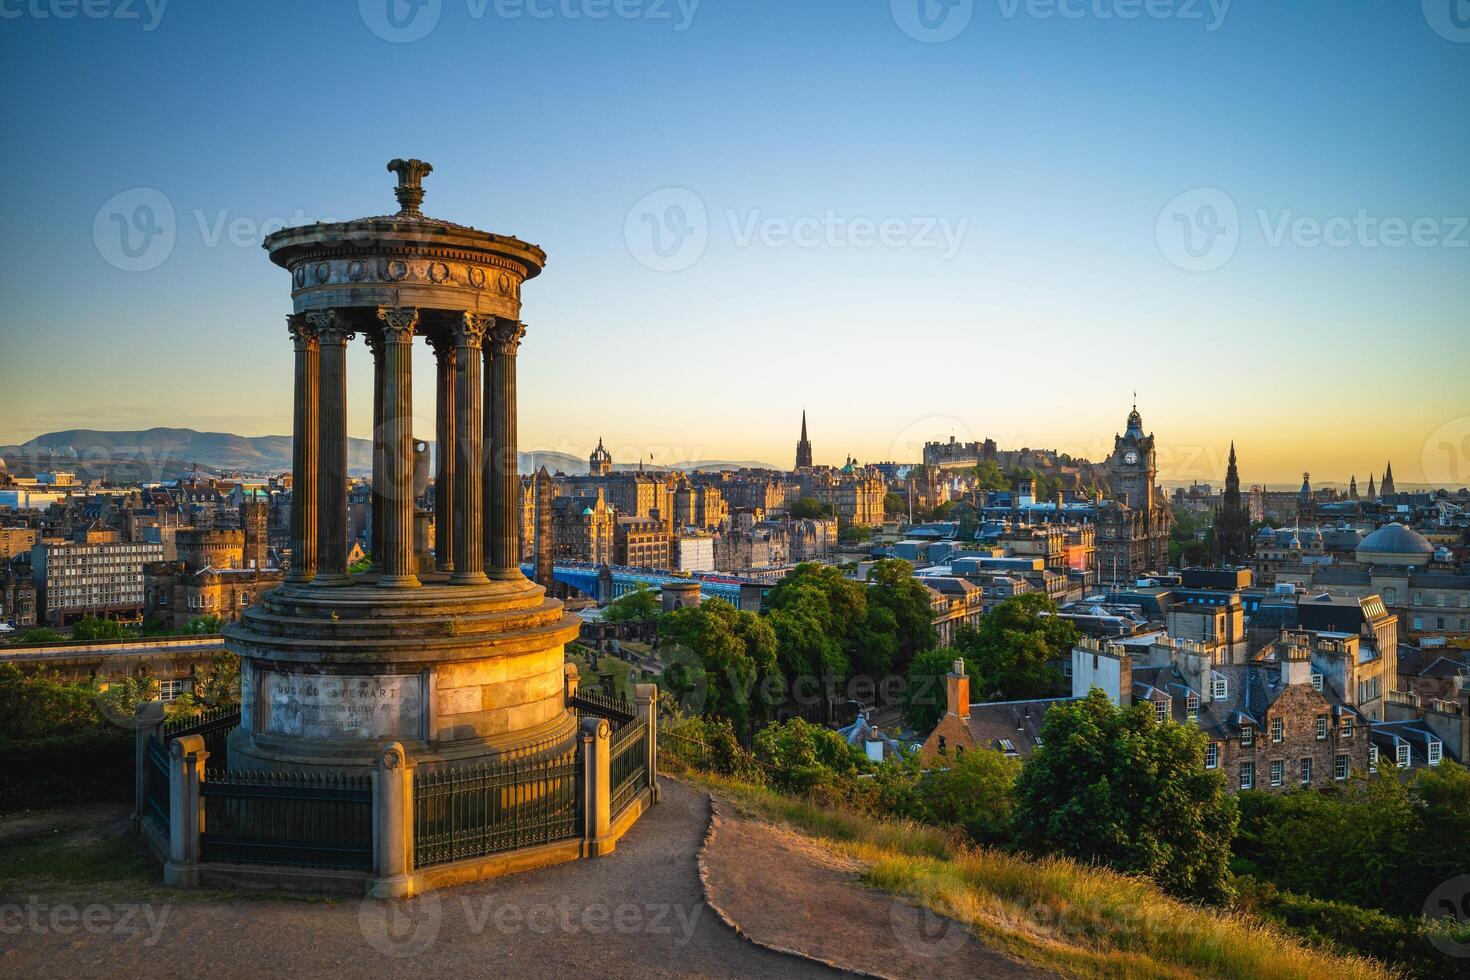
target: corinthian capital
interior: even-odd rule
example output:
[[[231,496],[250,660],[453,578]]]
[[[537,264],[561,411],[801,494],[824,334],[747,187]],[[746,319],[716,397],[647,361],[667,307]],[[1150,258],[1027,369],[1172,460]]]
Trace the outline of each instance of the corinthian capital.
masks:
[[[514,356],[525,334],[525,325],[520,321],[498,318],[491,332],[491,342],[494,353],[498,355],[507,355]]]
[[[479,348],[488,330],[492,329],[492,325],[495,318],[491,315],[468,312],[464,312],[459,323],[455,325],[454,335],[457,346],[464,346],[472,348]]]
[[[419,312],[417,308],[409,307],[388,307],[384,306],[377,309],[377,317],[383,323],[382,335],[388,342],[399,343],[411,343],[419,321]]]
[[[308,323],[317,333],[322,344],[342,344],[352,339],[355,335],[346,322],[336,309],[310,311],[305,314]]]
[[[297,350],[308,350],[315,349],[318,344],[318,337],[316,328],[309,323],[304,314],[290,314],[286,316],[288,331],[293,339]]]

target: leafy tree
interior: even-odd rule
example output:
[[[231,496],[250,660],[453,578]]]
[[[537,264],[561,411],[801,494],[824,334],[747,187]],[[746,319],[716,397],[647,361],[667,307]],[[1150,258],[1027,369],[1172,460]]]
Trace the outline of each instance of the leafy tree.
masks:
[[[209,706],[238,705],[240,700],[240,663],[237,655],[226,651],[215,654],[208,663],[196,672],[194,690],[198,700]]]
[[[789,682],[801,677],[820,678],[830,677],[845,678],[850,670],[850,653],[856,645],[852,630],[867,617],[867,594],[863,585],[848,578],[836,567],[803,562],[772,590],[763,604],[763,614],[767,616],[777,638],[781,670]]]
[[[806,793],[823,786],[829,787],[867,767],[867,761],[862,752],[849,744],[835,731],[809,723],[800,718],[793,718],[785,722],[764,727],[755,737],[756,756],[769,767],[768,773],[779,788],[791,792]]]
[[[643,622],[658,618],[661,612],[661,602],[658,594],[641,582],[636,589],[612,601],[603,611],[602,618],[609,622]]]
[[[908,504],[904,496],[894,492],[887,492],[884,499],[884,512],[886,517],[902,517],[908,514]]]
[[[872,528],[862,525],[846,524],[839,529],[838,538],[839,543],[846,544],[852,544],[866,542],[872,538]]]
[[[795,519],[828,518],[834,515],[830,505],[815,498],[803,497],[793,503],[789,510],[789,516]]]
[[[1006,490],[1011,486],[1000,466],[993,460],[982,459],[978,463],[974,469],[978,490]]]
[[[711,717],[729,720],[737,730],[747,730],[752,723],[769,718],[772,706],[764,695],[768,677],[777,672],[776,638],[769,623],[754,614],[738,610],[723,600],[711,599],[696,607],[687,607],[665,615],[658,624],[660,647],[676,646],[689,650],[695,662],[682,664],[667,678],[672,693],[683,698],[701,684],[704,689],[704,712]]]
[[[963,659],[959,651],[951,648],[938,648],[923,652],[914,658],[907,672],[907,682],[900,696],[901,714],[905,724],[921,735],[931,731],[946,712],[946,678],[955,659]],[[975,672],[974,664],[966,662],[966,673],[973,677]]]
[[[1085,862],[1099,862],[1125,873],[1144,873],[1175,895],[1218,902],[1230,895],[1229,853],[1239,814],[1220,773],[1204,769],[1205,734],[1196,727],[1158,721],[1150,705],[1114,706],[1102,692],[1094,690],[1086,699],[1053,706],[1047,714],[1040,745],[1027,762],[1016,784],[1017,804],[1011,822],[1019,845],[1036,854],[1061,853]]]
[[[123,639],[127,634],[122,625],[115,620],[90,616],[86,616],[74,623],[72,629],[72,639],[80,641],[97,641]]]
[[[1053,662],[1067,659],[1079,636],[1074,625],[1056,615],[1057,606],[1042,592],[1008,597],[983,616],[976,627],[962,626],[956,632],[954,646],[974,669],[971,682],[972,694],[979,700],[1026,699],[1065,694],[1062,675]]]
[[[977,748],[963,751],[953,758],[949,767],[932,769],[923,775],[915,788],[913,808],[907,815],[924,822],[959,825],[977,843],[989,845],[1005,844],[1010,838],[1009,824],[1015,803],[1015,783],[1021,771],[1020,762],[992,749]]]
[[[869,571],[868,601],[870,609],[887,615],[892,621],[895,640],[895,654],[891,663],[883,666],[882,674],[890,670],[902,673],[920,651],[932,648],[939,638],[933,624],[934,614],[927,591],[913,576],[912,565],[900,559],[885,559],[875,563]],[[881,672],[875,668],[870,673],[876,676]]]
[[[951,500],[939,503],[931,510],[929,515],[932,520],[947,520],[955,507],[955,502]]]
[[[194,617],[189,620],[185,628],[185,633],[192,635],[209,635],[218,634],[222,629],[224,622],[218,615],[209,614],[204,616]]]

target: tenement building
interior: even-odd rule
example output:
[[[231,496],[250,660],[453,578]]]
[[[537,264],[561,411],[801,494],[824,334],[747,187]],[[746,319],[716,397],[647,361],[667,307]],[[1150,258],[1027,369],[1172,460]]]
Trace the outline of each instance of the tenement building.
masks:
[[[162,558],[162,545],[140,542],[124,542],[117,531],[94,528],[79,530],[72,540],[45,537],[32,547],[31,564],[39,609],[38,619],[50,627],[64,627],[85,616],[93,616],[136,620],[142,617],[144,606],[144,565]]]

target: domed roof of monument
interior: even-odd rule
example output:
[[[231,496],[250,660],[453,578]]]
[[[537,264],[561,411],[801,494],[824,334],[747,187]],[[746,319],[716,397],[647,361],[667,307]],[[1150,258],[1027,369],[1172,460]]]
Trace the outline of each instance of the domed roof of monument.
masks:
[[[1359,553],[1367,553],[1430,556],[1435,549],[1426,538],[1413,529],[1395,522],[1383,526],[1374,531],[1362,540],[1357,549]]]

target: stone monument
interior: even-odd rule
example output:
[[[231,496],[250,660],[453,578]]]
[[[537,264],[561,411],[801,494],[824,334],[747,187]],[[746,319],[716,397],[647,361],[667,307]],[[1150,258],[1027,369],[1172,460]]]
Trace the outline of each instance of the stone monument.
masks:
[[[522,284],[540,273],[547,257],[536,245],[421,214],[427,162],[395,159],[387,167],[397,178],[397,214],[283,229],[263,242],[272,261],[291,274],[293,311],[286,319],[296,354],[290,570],[286,580],[225,629],[227,646],[241,657],[241,719],[229,742],[230,769],[368,771],[395,742],[419,765],[500,761],[572,751],[577,721],[566,705],[563,646],[578,632],[578,621],[520,570],[520,480],[517,472],[516,363],[525,325],[520,321]],[[361,575],[348,574],[346,350],[359,335],[372,351],[374,364],[372,569]],[[436,358],[435,546],[432,562],[416,551],[411,362],[416,339],[425,340]]]

